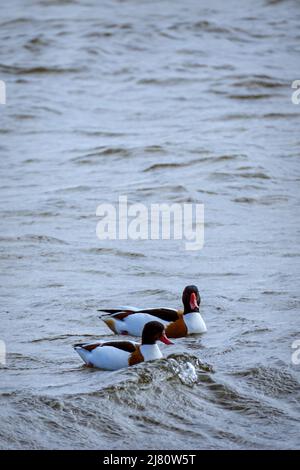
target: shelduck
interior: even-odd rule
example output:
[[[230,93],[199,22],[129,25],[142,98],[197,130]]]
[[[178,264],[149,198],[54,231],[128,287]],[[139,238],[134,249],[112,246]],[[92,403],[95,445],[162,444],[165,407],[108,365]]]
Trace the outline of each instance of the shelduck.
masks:
[[[106,312],[106,314],[100,317],[113,332],[117,334],[136,336],[141,336],[144,327],[148,322],[155,321],[160,321],[165,327],[166,335],[171,338],[175,338],[184,337],[188,335],[195,334],[205,333],[207,330],[205,323],[199,311],[201,300],[197,286],[190,285],[185,287],[182,295],[182,299],[184,310],[180,311],[175,309],[167,308],[140,308],[128,307],[109,309],[100,309],[97,311]]]
[[[163,324],[157,321],[150,321],[144,327],[142,333],[142,340],[141,344],[130,341],[115,341],[75,344],[74,348],[86,365],[106,370],[116,370],[137,364],[141,362],[163,358],[162,354],[156,342],[161,341],[168,345],[173,343],[167,338]]]

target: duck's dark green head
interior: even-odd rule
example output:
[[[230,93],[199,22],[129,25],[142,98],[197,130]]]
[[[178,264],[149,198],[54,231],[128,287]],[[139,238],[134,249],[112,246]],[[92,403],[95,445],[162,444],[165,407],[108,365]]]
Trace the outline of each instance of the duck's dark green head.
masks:
[[[182,300],[184,307],[184,314],[186,314],[192,312],[198,312],[200,307],[201,299],[197,286],[193,285],[188,285],[190,286],[186,286],[183,292],[182,296]]]
[[[142,343],[143,345],[150,344],[155,344],[157,340],[161,341],[166,344],[173,344],[167,337],[165,333],[165,328],[163,324],[157,321],[151,321],[145,324],[142,334]]]

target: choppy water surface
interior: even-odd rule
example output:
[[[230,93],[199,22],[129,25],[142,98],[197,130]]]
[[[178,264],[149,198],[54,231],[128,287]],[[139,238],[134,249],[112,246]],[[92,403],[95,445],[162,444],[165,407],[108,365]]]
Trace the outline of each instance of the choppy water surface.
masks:
[[[0,448],[123,448],[172,449],[195,448],[299,448],[300,368],[291,362],[292,342],[299,338],[299,180],[299,107],[291,102],[291,81],[299,79],[300,7],[299,1],[156,1],[138,0],[36,1],[26,2],[11,0],[0,12],[0,78],[7,84],[7,105],[1,107],[1,339],[7,343],[7,365],[1,368],[0,423]],[[188,283],[198,284],[203,299],[202,312],[209,330],[205,336],[179,339],[174,346],[163,347],[164,359],[113,373],[84,369],[71,346],[81,340],[112,337],[104,324],[98,319],[96,309],[108,305],[180,306],[181,289]],[[196,202],[205,204],[205,248],[198,252],[186,252],[182,241],[107,242],[96,239],[96,205],[105,202],[116,203],[120,194],[128,195],[129,202]]]

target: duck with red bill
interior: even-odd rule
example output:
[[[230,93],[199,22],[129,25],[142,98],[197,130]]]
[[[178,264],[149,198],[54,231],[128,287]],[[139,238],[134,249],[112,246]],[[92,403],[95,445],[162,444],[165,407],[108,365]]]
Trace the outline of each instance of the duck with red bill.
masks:
[[[200,308],[201,300],[198,288],[194,285],[185,286],[182,296],[184,311],[166,307],[142,308],[129,307],[100,309],[99,311],[107,312],[100,317],[113,332],[117,334],[136,336],[141,336],[144,325],[151,321],[158,321],[162,322],[166,330],[166,334],[168,338],[175,338],[184,337],[188,335],[205,333],[207,330],[205,323],[200,313]]]
[[[162,358],[163,356],[156,342],[161,341],[167,345],[174,344],[166,337],[164,325],[161,322],[151,321],[144,326],[142,334],[142,340],[141,344],[130,341],[112,341],[76,344],[74,348],[87,366],[91,367],[95,367],[106,370],[116,370],[137,364],[141,362],[153,360]]]

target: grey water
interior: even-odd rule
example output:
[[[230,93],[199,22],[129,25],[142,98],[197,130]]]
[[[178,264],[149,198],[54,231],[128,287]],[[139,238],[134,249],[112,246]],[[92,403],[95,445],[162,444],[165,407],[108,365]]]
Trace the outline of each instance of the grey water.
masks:
[[[299,260],[300,195],[299,134],[300,105],[292,104],[292,82],[300,78],[300,2],[295,0],[208,1],[92,0],[11,0],[0,8],[0,79],[6,83],[6,105],[0,105],[1,237],[1,295],[0,340],[6,343],[6,362],[0,366],[0,449],[284,449],[300,447],[300,366],[292,362],[293,343],[300,339]],[[178,339],[173,346],[162,346],[164,359],[113,372],[85,369],[72,347],[72,343],[113,337],[98,315],[97,308],[123,304],[180,307],[183,287],[190,283],[198,285],[202,298],[201,310],[208,329],[207,334]],[[98,240],[96,208],[101,203],[117,204],[120,195],[127,195],[129,203],[203,203],[205,208],[204,249],[188,252],[181,240]]]

